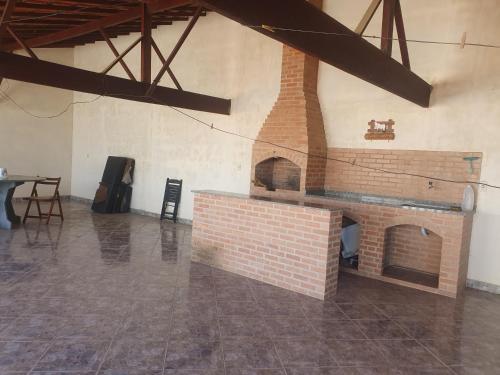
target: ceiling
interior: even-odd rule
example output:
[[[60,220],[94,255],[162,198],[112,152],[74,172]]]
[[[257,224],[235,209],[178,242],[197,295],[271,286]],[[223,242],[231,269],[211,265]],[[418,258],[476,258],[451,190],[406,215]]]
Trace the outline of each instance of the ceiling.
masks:
[[[159,50],[151,35],[151,29],[178,21],[190,21],[173,50],[163,63],[160,77],[167,71],[173,76],[169,68],[170,64],[200,15],[204,16],[209,9],[276,40],[317,58],[333,66],[423,107],[429,106],[432,87],[410,70],[403,20],[399,0],[372,0],[362,20],[365,24],[370,21],[375,9],[383,3],[381,39],[381,50],[364,39],[361,33],[354,32],[317,7],[309,0],[286,0],[286,8],[282,0],[72,0],[0,0],[0,51],[8,52],[23,49],[36,59],[35,55],[31,49],[37,47],[72,47],[102,40],[107,42],[116,57],[113,63],[126,65],[122,59],[137,43],[141,42],[141,82],[151,84],[151,49]],[[37,84],[37,75],[25,76],[16,65],[15,56],[4,56],[5,62],[0,61],[0,74],[9,74],[12,79],[22,79]],[[120,55],[114,47],[110,38],[141,31],[141,37]],[[406,56],[402,64],[391,57],[394,23],[397,30],[401,52]],[[31,67],[46,68],[53,72],[60,71],[61,67],[46,67],[35,61],[30,61]],[[68,88],[82,91],[81,87],[69,85]],[[134,87],[141,93],[144,87]],[[159,79],[150,86],[155,88]],[[45,83],[57,86],[56,82]]]
[[[22,40],[26,41],[51,34],[105,18],[135,8],[140,8],[143,2],[135,0],[84,0],[80,1],[62,0],[49,1],[43,0],[17,0],[12,14],[8,24]],[[156,28],[160,25],[169,25],[176,21],[186,21],[196,12],[196,6],[186,5],[152,14],[152,27]],[[72,47],[105,39],[98,30],[69,39],[47,44],[42,47]],[[132,20],[105,28],[106,35],[111,38],[141,31],[141,18]],[[12,45],[16,43],[10,33],[5,33],[3,40],[4,45]],[[7,4],[7,0],[0,0],[0,16]],[[205,17],[206,11],[204,10],[201,15]]]

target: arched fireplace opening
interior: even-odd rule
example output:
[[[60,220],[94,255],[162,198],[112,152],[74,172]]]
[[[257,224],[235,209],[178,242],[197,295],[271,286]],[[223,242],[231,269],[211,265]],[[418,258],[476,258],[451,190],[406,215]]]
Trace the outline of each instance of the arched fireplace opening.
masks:
[[[268,191],[283,190],[300,191],[301,168],[296,164],[286,158],[278,157],[273,157],[262,161],[255,166],[255,176],[254,185],[256,186],[265,187]]]
[[[439,283],[442,247],[442,237],[429,229],[415,225],[406,224],[392,226],[386,229],[385,236],[384,254],[383,263],[383,275],[389,277],[427,286],[437,288]]]

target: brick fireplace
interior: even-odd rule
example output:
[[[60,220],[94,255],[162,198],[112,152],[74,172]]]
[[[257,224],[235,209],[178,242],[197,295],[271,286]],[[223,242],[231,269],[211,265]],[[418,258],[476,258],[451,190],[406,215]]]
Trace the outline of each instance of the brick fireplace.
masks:
[[[252,160],[252,193],[258,193],[263,191],[275,191],[298,192],[297,196],[303,196],[306,191],[324,190],[327,147],[322,115],[317,93],[318,59],[314,58],[287,46],[283,46],[282,59],[281,87],[278,98],[260,131],[253,147]],[[277,147],[271,144],[284,146],[301,152],[288,150],[282,147]],[[270,142],[270,144],[258,141]]]
[[[473,212],[456,212],[452,209],[427,209],[425,204],[449,203],[453,206],[460,206],[464,185],[442,181],[433,181],[416,176],[436,176],[451,180],[479,180],[482,153],[414,150],[327,148],[323,118],[317,92],[319,60],[288,46],[283,46],[280,91],[276,101],[260,130],[252,150],[250,196],[235,197],[223,192],[198,193],[218,197],[195,200],[193,232],[194,259],[273,284],[320,298],[334,293],[340,246],[338,219],[349,218],[359,225],[359,242],[355,263],[341,263],[343,271],[444,295],[456,297],[465,286]],[[290,213],[298,208],[311,206],[336,211],[335,230],[324,230],[318,234],[301,221],[314,216]],[[317,254],[326,254],[329,260],[326,264],[323,257],[310,259],[302,249],[319,235],[323,241]],[[290,277],[290,259],[296,273]],[[320,264],[311,269],[311,261],[319,260]],[[478,157],[472,164],[466,160],[472,156]],[[322,1],[310,1],[319,7]],[[360,136],[364,135],[364,124],[360,129]],[[415,176],[402,175],[402,170]],[[297,242],[288,246],[285,241]],[[263,209],[263,202],[270,206]],[[359,165],[375,169],[368,170]]]
[[[255,166],[255,179],[269,191],[281,190],[300,191],[300,184],[301,168],[297,165],[289,160],[281,157],[275,157],[264,160]]]

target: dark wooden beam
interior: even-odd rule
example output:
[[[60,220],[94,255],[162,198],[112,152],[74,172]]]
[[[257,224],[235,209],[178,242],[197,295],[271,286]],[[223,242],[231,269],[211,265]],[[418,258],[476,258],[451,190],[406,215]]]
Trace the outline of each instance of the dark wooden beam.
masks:
[[[135,20],[140,18],[142,14],[142,6],[136,6],[136,7],[93,21],[88,22],[81,25],[62,30],[61,31],[44,35],[24,41],[30,47],[39,47],[59,42],[80,36],[85,35],[98,30]],[[155,13],[190,4],[192,0],[158,0],[149,2],[149,9],[151,13]],[[17,44],[7,44],[2,50],[12,50],[17,48]]]
[[[141,6],[142,10],[141,21],[141,33],[142,37],[141,44],[141,82],[151,83],[151,62],[152,42],[151,44],[152,36],[152,24],[151,15],[148,3],[143,3]]]
[[[122,61],[125,56],[142,40],[142,36],[138,38],[128,47],[111,62],[102,72],[102,74],[106,74],[107,73],[120,61]]]
[[[195,13],[184,31],[176,44],[170,54],[166,59],[148,91],[148,95],[152,94],[156,88],[164,74],[167,70],[177,54],[187,38],[194,27],[200,16],[202,11],[200,6]]]
[[[152,41],[152,46],[162,64],[165,64],[166,60],[161,52],[161,51],[155,42],[153,38]],[[179,82],[170,67],[167,67],[167,72],[174,83],[174,84],[179,90],[183,90]]]
[[[121,55],[119,53],[110,39],[104,29],[100,29],[100,32],[102,36],[111,50],[115,57],[116,58],[117,58]],[[135,77],[123,59],[120,59],[119,62],[131,80],[136,81]]]
[[[28,47],[24,42],[15,32],[8,24],[7,26],[7,30],[12,37],[16,40],[20,47],[24,49],[32,58],[37,59],[39,59],[38,58],[31,48]]]
[[[16,1],[17,0],[7,0],[4,6],[1,17],[0,18],[0,47],[2,46],[2,42],[3,36],[7,28],[8,24],[10,20],[15,7]]]
[[[255,27],[260,32],[270,37],[320,59],[329,64],[421,106],[428,107],[432,87],[414,73],[395,60],[390,58],[376,47],[328,15],[304,0],[287,0],[285,7],[282,0],[201,0],[202,5],[245,25]],[[258,27],[262,25],[304,30],[313,30],[331,33],[331,35],[288,31],[276,29],[272,31]]]
[[[386,55],[390,57],[392,55],[393,35],[394,18],[395,14],[395,8],[396,0],[384,0],[383,5],[382,27],[381,38],[381,49]]]
[[[409,69],[411,69],[408,49],[405,31],[404,24],[400,2],[400,0],[396,0],[395,17],[395,22],[398,38],[401,56],[403,65]]]
[[[10,20],[15,7],[16,0],[6,0],[0,19],[0,47],[1,49],[2,45],[3,36],[7,28],[8,24]],[[2,82],[4,77],[0,74],[0,85]]]
[[[370,4],[359,23],[354,32],[360,35],[363,34],[378,8],[382,0],[372,0]]]
[[[23,56],[5,52],[0,52],[0,76],[11,79],[36,84],[64,89],[142,102],[169,106],[221,114],[230,114],[231,100],[224,99],[165,87],[157,87],[152,97],[145,95],[150,85],[142,82],[136,82],[126,79],[102,74],[40,60],[36,60]]]

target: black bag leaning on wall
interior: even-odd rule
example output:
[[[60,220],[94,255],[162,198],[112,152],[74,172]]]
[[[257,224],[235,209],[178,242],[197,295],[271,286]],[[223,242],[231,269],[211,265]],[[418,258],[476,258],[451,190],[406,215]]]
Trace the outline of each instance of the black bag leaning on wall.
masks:
[[[131,159],[123,157],[109,156],[107,160],[100,185],[96,193],[92,207],[92,211],[100,213],[109,213],[128,212],[130,208],[130,202],[132,193],[132,189],[129,185],[132,183],[135,161]]]

